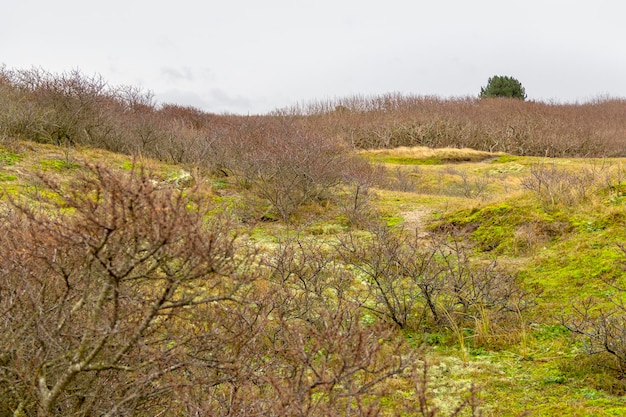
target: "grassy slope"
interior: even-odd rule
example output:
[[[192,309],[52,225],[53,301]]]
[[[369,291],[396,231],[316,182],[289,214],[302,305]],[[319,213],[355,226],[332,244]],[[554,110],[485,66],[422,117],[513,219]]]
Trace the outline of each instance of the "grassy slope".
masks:
[[[571,300],[592,295],[601,295],[605,289],[600,278],[623,273],[615,244],[625,240],[626,207],[620,195],[597,190],[586,199],[573,206],[562,204],[547,207],[519,185],[537,159],[475,153],[468,150],[451,152],[402,149],[400,153],[363,153],[375,160],[400,169],[416,181],[416,190],[412,192],[378,190],[376,204],[389,223],[402,223],[425,234],[443,228],[465,234],[477,243],[477,256],[489,259],[497,256],[500,262],[521,274],[527,284],[537,284],[545,288],[537,309],[526,318],[527,323],[516,335],[500,334],[494,329],[490,346],[472,346],[471,334],[467,338],[468,354],[463,355],[450,335],[432,335],[433,346],[431,376],[442,408],[446,408],[446,395],[464,389],[473,380],[482,387],[487,416],[516,416],[527,410],[533,415],[613,416],[626,414],[626,400],[619,396],[625,390],[621,382],[582,355],[580,343],[573,340],[559,323],[559,315],[571,307]],[[9,194],[36,190],[36,173],[69,176],[84,163],[104,162],[120,169],[128,169],[133,165],[129,157],[93,149],[66,150],[51,146],[26,143],[8,149],[0,147],[0,188]],[[326,220],[308,227],[309,234],[326,238],[342,230],[342,225]],[[263,242],[286,230],[276,222],[258,225],[253,237]],[[182,168],[147,160],[141,160],[165,180],[175,177]],[[590,163],[582,160],[558,160],[561,164],[575,171]],[[214,188],[223,186],[216,181],[211,181]]]
[[[572,302],[593,295],[601,297],[606,288],[601,279],[623,275],[623,270],[616,244],[626,240],[624,216],[626,211],[621,195],[607,192],[604,181],[615,174],[623,161],[612,160],[597,177],[598,183],[588,197],[571,205],[559,202],[546,206],[520,184],[523,177],[528,176],[532,166],[544,160],[503,155],[496,158],[483,158],[470,150],[466,158],[457,157],[460,162],[451,166],[444,163],[449,151],[441,151],[441,157],[431,150],[423,153],[418,150],[411,158],[403,148],[397,158],[388,150],[386,156],[377,151],[367,154],[373,159],[390,165],[400,163],[418,179],[417,193],[380,192],[380,206],[390,218],[400,218],[410,227],[451,230],[468,236],[477,244],[477,256],[491,259],[495,257],[524,278],[525,283],[539,285],[544,291],[534,312],[527,317],[528,325],[517,335],[495,335],[503,345],[496,348],[472,348],[471,335],[467,341],[471,358],[465,363],[459,359],[460,353],[457,347],[436,347],[434,358],[443,364],[444,372],[433,376],[444,385],[456,380],[471,378],[483,386],[487,416],[519,415],[526,410],[535,416],[569,415],[576,416],[614,416],[626,414],[626,400],[620,396],[625,386],[596,362],[586,359],[579,341],[572,340],[567,330],[559,324],[561,315],[571,309]],[[596,160],[549,160],[574,172],[600,165]],[[463,195],[464,187],[479,184],[484,175],[489,183],[480,195],[468,198]],[[416,223],[410,214],[420,212],[420,221]],[[465,186],[461,174],[466,175]]]

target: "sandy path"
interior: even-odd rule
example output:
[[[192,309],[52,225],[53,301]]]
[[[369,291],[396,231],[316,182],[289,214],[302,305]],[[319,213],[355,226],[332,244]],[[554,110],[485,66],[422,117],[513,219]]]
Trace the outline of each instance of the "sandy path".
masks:
[[[400,216],[404,218],[404,225],[407,229],[412,230],[417,230],[418,237],[423,238],[428,237],[429,233],[424,230],[427,220],[428,215],[433,211],[422,207],[406,212],[400,213]]]

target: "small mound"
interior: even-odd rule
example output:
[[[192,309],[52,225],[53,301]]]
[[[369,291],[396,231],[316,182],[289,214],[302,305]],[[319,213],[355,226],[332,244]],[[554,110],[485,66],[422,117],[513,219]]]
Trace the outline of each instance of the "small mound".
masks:
[[[425,147],[400,147],[391,149],[373,149],[360,152],[360,154],[369,158],[373,161],[394,164],[417,165],[434,165],[450,163],[479,162],[496,158],[504,154],[481,151],[467,148],[440,148],[436,149]]]

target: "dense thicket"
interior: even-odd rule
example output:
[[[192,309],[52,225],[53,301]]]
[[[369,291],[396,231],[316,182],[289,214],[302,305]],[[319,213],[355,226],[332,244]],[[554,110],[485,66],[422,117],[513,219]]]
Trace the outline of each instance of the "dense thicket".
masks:
[[[581,104],[559,104],[500,98],[491,99],[461,98],[448,99],[391,94],[377,97],[355,97],[329,102],[314,103],[295,110],[300,113],[311,115],[305,120],[330,134],[339,137],[358,148],[390,148],[400,146],[457,147],[489,151],[500,151],[518,155],[561,157],[567,156],[584,157],[624,156],[626,121],[626,99],[603,99]]]
[[[3,68],[0,72],[0,132],[6,135],[59,145],[87,144],[121,152],[140,152],[145,155],[176,162],[194,162],[214,166],[224,164],[242,167],[242,161],[228,161],[246,153],[231,153],[232,141],[244,142],[250,146],[268,141],[305,136],[308,143],[323,140],[341,146],[345,145],[361,148],[376,148],[417,145],[435,147],[467,147],[481,150],[500,151],[521,155],[594,157],[625,156],[626,100],[605,98],[584,103],[562,104],[503,99],[452,98],[448,99],[395,94],[370,97],[351,97],[323,102],[316,102],[281,110],[262,116],[217,115],[206,113],[194,108],[176,105],[157,105],[149,94],[132,87],[114,87],[98,76],[89,77],[77,72],[54,74],[39,69],[13,70]]]

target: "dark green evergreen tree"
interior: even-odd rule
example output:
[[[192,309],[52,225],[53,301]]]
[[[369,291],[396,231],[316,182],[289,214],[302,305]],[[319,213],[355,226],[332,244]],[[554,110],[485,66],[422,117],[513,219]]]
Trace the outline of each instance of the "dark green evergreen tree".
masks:
[[[488,79],[487,86],[481,88],[479,98],[500,97],[507,97],[525,100],[527,96],[526,95],[525,89],[517,79],[507,76],[494,76]]]

